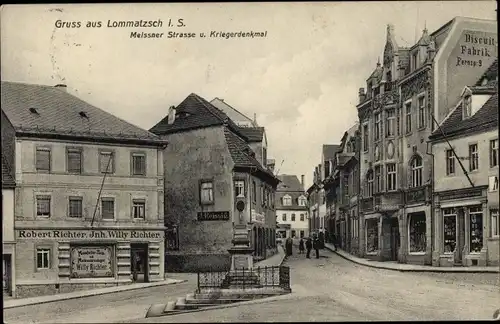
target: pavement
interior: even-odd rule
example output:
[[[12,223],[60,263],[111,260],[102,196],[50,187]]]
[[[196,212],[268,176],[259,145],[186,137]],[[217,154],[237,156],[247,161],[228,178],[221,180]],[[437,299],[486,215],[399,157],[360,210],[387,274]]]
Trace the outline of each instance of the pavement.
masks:
[[[333,245],[325,242],[325,248],[352,262],[362,265],[375,268],[400,271],[405,272],[447,272],[464,273],[462,272],[471,273],[500,273],[500,267],[496,266],[492,266],[480,267],[476,266],[472,267],[437,267],[421,265],[403,264],[388,261],[384,262],[376,261],[360,258],[340,249],[335,249]]]
[[[500,288],[498,284],[498,273],[456,273],[402,272],[368,267],[351,262],[328,250],[321,250],[319,259],[306,259],[304,255],[294,254],[286,259],[285,264],[291,267],[292,294],[229,305],[225,308],[153,318],[140,318],[124,321],[128,323],[140,323],[257,322],[362,321],[401,321],[424,320],[428,321],[449,320],[490,320],[500,304]]]

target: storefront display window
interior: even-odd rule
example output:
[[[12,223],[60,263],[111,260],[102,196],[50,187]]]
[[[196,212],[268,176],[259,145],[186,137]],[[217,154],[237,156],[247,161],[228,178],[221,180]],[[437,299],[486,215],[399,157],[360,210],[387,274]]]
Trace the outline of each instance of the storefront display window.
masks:
[[[370,220],[366,220],[366,249],[367,253],[374,253],[378,251],[379,250],[378,241],[379,241],[378,236],[378,219],[368,219]]]
[[[443,210],[443,221],[444,237],[443,235],[444,241],[444,253],[453,253],[455,249],[456,245],[457,237],[456,239],[457,233],[457,229],[456,231],[457,226],[456,215],[451,207]]]
[[[426,248],[426,220],[425,213],[415,213],[409,215],[409,253],[421,252],[425,252]]]
[[[470,252],[475,253],[479,253],[483,246],[483,215],[481,206],[477,206],[469,208],[470,226]]]

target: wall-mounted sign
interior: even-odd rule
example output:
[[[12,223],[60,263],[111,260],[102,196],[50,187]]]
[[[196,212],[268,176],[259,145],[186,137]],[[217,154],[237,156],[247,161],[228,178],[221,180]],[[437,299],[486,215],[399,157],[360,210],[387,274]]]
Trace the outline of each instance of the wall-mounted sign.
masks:
[[[164,239],[164,231],[134,230],[69,230],[61,229],[57,230],[35,229],[18,229],[16,232],[16,239],[46,239],[65,240],[72,239],[77,240],[88,239],[92,240],[105,239],[121,240],[138,239]]]
[[[484,64],[483,60],[486,58],[496,57],[497,52],[495,49],[497,46],[497,40],[495,35],[477,32],[468,31],[463,33],[462,37],[459,43],[459,52],[456,58],[456,66],[482,67]]]
[[[85,278],[108,277],[113,277],[114,275],[112,259],[113,261],[113,250],[111,246],[72,246],[70,250],[70,264],[71,278]]]
[[[230,215],[229,211],[224,211],[220,212],[198,212],[197,215],[197,220],[200,221],[215,221],[228,220],[230,219]]]

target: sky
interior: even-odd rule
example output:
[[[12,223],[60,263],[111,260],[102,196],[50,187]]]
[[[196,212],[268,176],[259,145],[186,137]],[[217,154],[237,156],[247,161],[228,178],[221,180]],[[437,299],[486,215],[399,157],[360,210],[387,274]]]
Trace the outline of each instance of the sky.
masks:
[[[1,80],[51,85],[65,83],[69,92],[92,104],[144,129],[149,129],[168,114],[168,106],[180,104],[191,92],[210,100],[216,96],[250,117],[256,114],[258,123],[266,128],[269,158],[274,158],[279,173],[305,175],[306,189],[312,182],[314,166],[320,163],[322,144],[338,144],[344,132],[357,122],[358,90],[366,85],[366,80],[382,57],[385,41],[387,24],[394,24],[397,44],[408,47],[417,41],[425,27],[432,32],[456,16],[496,19],[496,1],[445,1],[433,2],[392,1],[388,2],[224,3],[13,5],[2,6],[0,19],[1,45]],[[181,38],[139,39],[130,38],[131,31],[200,33],[242,31],[267,32],[266,38]],[[108,21],[141,20],[163,20],[162,28],[106,28]],[[68,22],[82,22],[82,28],[56,28],[57,20]],[[86,28],[85,23],[102,21],[102,28]],[[182,18],[184,27],[168,27],[169,18],[174,23]]]

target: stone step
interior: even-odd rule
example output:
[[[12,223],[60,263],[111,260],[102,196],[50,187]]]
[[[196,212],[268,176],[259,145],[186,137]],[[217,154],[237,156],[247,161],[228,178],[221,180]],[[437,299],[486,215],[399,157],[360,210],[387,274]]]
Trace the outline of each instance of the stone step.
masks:
[[[212,299],[214,300],[208,299],[186,299],[186,304],[211,304],[215,305],[228,304],[235,303],[243,301],[249,301],[253,299],[247,298],[223,298],[221,299]]]

